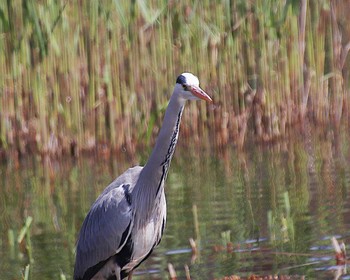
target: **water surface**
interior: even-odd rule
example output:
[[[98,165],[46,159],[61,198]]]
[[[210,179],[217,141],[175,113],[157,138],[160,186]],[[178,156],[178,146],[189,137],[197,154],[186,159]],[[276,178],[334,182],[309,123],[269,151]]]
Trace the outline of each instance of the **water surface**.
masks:
[[[232,147],[228,147],[219,151],[195,149],[183,143],[177,148],[166,185],[168,208],[168,218],[165,234],[160,245],[151,256],[135,273],[135,279],[168,279],[168,263],[172,263],[179,279],[186,279],[184,266],[188,265],[192,279],[213,279],[231,275],[248,276],[252,274],[264,275],[277,274],[309,279],[331,279],[343,268],[336,265],[334,252],[330,239],[333,235],[348,245],[350,240],[350,156],[348,136],[345,132],[338,135],[314,133],[314,137],[271,145],[249,144],[242,153]],[[0,279],[21,279],[25,266],[30,262],[25,242],[11,246],[11,233],[16,239],[28,215],[33,217],[30,236],[33,261],[30,266],[30,279],[60,279],[60,273],[68,279],[72,278],[74,262],[74,244],[81,224],[91,204],[102,190],[119,174],[132,165],[139,162],[144,163],[144,155],[134,160],[122,155],[119,159],[82,157],[77,160],[69,158],[60,161],[32,157],[28,157],[18,162],[11,160],[1,165],[0,204]],[[189,237],[197,241],[198,254],[194,257],[189,243]],[[344,274],[342,279],[349,279],[349,275]]]

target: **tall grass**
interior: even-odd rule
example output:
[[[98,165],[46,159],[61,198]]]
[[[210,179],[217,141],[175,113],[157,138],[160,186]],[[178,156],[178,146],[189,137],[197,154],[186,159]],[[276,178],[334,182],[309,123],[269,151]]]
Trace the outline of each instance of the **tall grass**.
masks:
[[[350,7],[345,0],[257,1],[164,1],[66,1],[62,0],[28,1],[13,0],[0,2],[0,117],[0,147],[2,151],[12,151],[22,154],[32,151],[57,155],[95,150],[108,153],[110,149],[125,149],[132,154],[140,140],[154,136],[177,75],[185,70],[198,74],[204,88],[214,97],[216,106],[214,110],[203,103],[194,105],[184,116],[188,120],[182,134],[206,137],[207,126],[215,132],[215,145],[224,145],[231,141],[242,147],[248,134],[254,134],[257,140],[268,141],[287,136],[289,128],[308,119],[317,123],[338,125],[348,117],[349,91],[349,69],[347,55],[350,48],[350,30],[345,20]]]

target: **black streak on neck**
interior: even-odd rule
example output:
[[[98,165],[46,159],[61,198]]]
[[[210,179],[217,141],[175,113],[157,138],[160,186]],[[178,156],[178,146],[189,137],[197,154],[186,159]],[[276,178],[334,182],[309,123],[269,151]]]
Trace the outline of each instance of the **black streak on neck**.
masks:
[[[162,167],[162,175],[157,189],[156,196],[158,196],[158,193],[162,186],[163,182],[165,182],[170,164],[172,157],[173,153],[174,153],[177,142],[182,113],[185,106],[181,106],[177,119],[175,126],[174,132],[173,132],[168,150],[164,160],[161,165]],[[181,74],[179,77],[182,76]]]

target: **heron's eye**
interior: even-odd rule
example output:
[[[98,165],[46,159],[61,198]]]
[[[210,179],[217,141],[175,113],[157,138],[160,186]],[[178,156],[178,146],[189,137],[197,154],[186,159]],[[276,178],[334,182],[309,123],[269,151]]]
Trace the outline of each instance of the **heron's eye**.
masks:
[[[188,90],[188,88],[186,84],[182,84],[183,89],[186,91]]]

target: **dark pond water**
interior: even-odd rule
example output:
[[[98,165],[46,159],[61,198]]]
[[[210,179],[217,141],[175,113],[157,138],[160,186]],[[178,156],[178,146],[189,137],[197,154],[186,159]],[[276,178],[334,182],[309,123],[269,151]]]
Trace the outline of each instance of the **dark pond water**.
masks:
[[[160,245],[146,262],[136,271],[134,279],[168,279],[168,263],[173,264],[179,279],[186,279],[184,266],[188,265],[192,279],[217,279],[230,275],[248,276],[253,274],[262,275],[288,275],[308,279],[336,279],[337,272],[340,276],[344,267],[336,266],[335,255],[331,242],[332,235],[346,244],[350,244],[350,150],[347,132],[337,135],[331,132],[310,135],[291,142],[275,144],[270,146],[253,144],[247,146],[243,153],[229,147],[221,151],[207,150],[203,152],[187,146],[183,143],[177,149],[167,181],[168,220],[165,234]],[[17,238],[27,216],[33,217],[30,233],[32,260],[30,267],[30,279],[71,279],[74,262],[74,246],[78,230],[92,202],[111,180],[130,166],[139,162],[143,163],[144,159],[99,159],[83,157],[76,161],[69,159],[60,161],[48,160],[33,157],[16,162],[10,160],[0,167],[0,279],[21,279],[29,259],[26,243],[17,244]],[[194,257],[191,252],[189,238],[196,239],[199,253]],[[343,273],[342,279],[350,279],[349,275]]]

